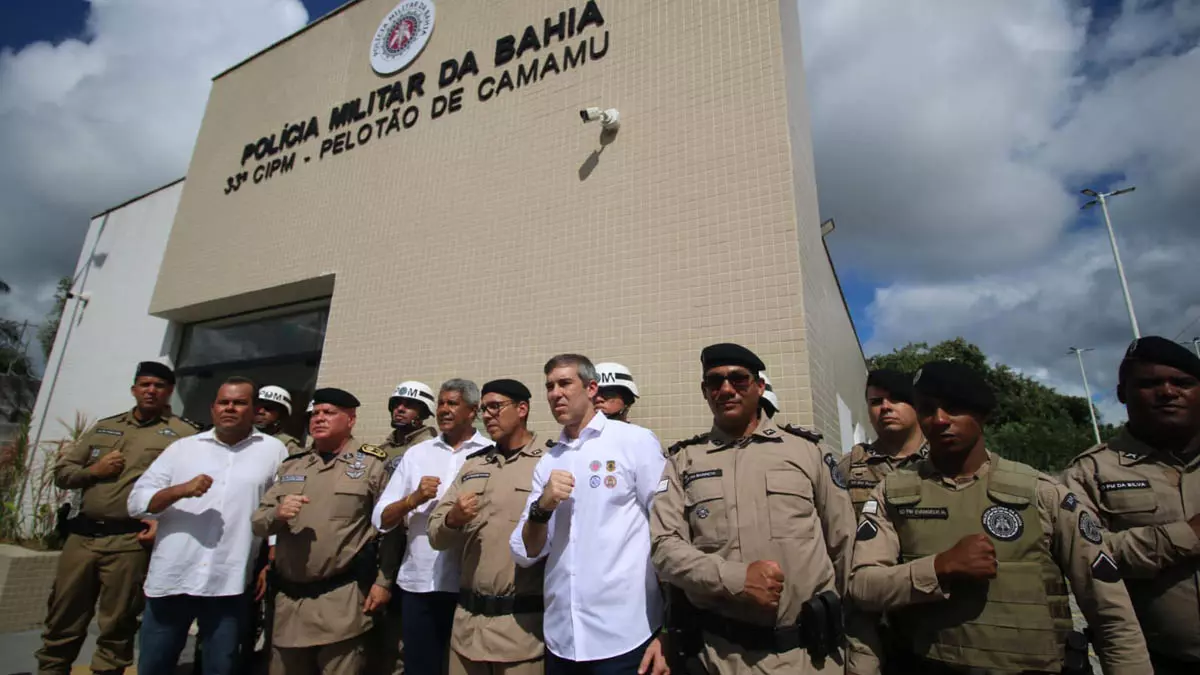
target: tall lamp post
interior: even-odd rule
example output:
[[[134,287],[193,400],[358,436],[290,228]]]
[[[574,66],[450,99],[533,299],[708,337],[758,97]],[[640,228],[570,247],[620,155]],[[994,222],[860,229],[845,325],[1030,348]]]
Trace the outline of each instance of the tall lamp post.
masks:
[[[1099,203],[1102,210],[1120,281],[1133,333],[1135,339],[1140,338],[1140,331],[1135,314],[1124,270],[1119,253],[1118,248],[1107,205],[1108,198],[1132,192],[1137,188],[1132,186],[1106,193],[1099,193],[1091,189],[1083,189],[1081,193],[1094,199],[1084,204],[1080,209],[1086,209]]]
[[[1082,357],[1083,352],[1092,351],[1092,348],[1085,348],[1069,347],[1069,353],[1074,353],[1077,357],[1083,381],[1090,417],[1095,439],[1097,444],[1102,443],[1094,407],[1092,401],[1090,390]]]

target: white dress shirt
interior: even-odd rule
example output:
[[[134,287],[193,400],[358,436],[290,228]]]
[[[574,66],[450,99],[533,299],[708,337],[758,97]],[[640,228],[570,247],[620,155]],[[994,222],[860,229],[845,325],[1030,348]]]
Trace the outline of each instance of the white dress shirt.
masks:
[[[645,642],[661,625],[662,600],[650,558],[649,507],[662,477],[665,461],[658,439],[648,429],[612,420],[598,412],[574,441],[561,435],[557,444],[546,453],[535,468],[530,498],[509,541],[516,563],[527,568],[546,555],[544,636],[547,648],[557,656],[571,661],[589,661],[623,655]],[[537,556],[529,556],[521,536],[530,505],[539,498],[553,469],[572,473],[576,482],[570,497],[556,508],[548,524],[546,544]]]
[[[216,438],[213,429],[172,442],[136,482],[128,498],[127,507],[132,518],[157,518],[158,528],[144,589],[148,598],[184,594],[198,596],[229,596],[244,593],[260,541],[251,532],[250,518],[289,451],[283,443],[256,431],[231,447]],[[214,480],[209,490],[200,497],[181,499],[157,515],[147,512],[151,499],[160,490],[189,481],[202,473]]]
[[[435,551],[429,544],[427,527],[429,516],[459,472],[468,455],[493,444],[478,431],[457,450],[445,442],[441,435],[413,446],[404,453],[374,510],[372,520],[376,528],[386,532],[381,526],[382,511],[389,505],[417,490],[423,476],[435,476],[441,480],[436,497],[407,514],[407,547],[398,574],[397,583],[403,590],[416,593],[435,592],[458,592],[460,577],[460,551]]]

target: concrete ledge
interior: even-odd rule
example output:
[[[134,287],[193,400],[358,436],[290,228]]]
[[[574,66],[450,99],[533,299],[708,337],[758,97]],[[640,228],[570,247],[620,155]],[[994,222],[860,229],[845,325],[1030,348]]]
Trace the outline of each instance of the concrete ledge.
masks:
[[[18,632],[39,628],[44,622],[48,600],[55,577],[60,553],[56,551],[35,551],[16,546],[0,544],[0,633]]]

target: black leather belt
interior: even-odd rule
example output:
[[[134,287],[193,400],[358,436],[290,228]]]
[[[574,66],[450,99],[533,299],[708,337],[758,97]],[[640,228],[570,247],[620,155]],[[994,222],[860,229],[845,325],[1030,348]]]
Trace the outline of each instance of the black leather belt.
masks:
[[[697,622],[702,631],[706,631],[740,646],[747,651],[763,651],[781,653],[808,647],[799,625],[780,627],[763,626],[725,617],[709,611],[697,610]]]
[[[94,538],[98,537],[131,534],[140,532],[148,528],[139,520],[129,519],[107,520],[97,520],[81,515],[67,521],[68,532],[82,536]]]
[[[544,611],[544,600],[542,595],[508,595],[500,596],[479,594],[468,590],[462,590],[459,595],[458,604],[469,612],[479,615],[490,617],[504,616],[517,614],[540,613]]]
[[[357,581],[359,575],[352,569],[328,578],[309,582],[296,582],[285,579],[277,573],[272,570],[272,584],[283,594],[293,599],[313,599]]]

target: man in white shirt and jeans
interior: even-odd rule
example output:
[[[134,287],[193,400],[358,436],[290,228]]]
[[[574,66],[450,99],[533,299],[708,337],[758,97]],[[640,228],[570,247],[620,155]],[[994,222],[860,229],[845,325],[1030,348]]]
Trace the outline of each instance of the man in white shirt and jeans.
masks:
[[[448,663],[454,612],[457,604],[460,575],[458,550],[436,551],[430,546],[427,527],[430,514],[463,465],[467,456],[493,444],[473,427],[480,399],[479,387],[470,380],[452,379],[442,384],[437,397],[436,414],[439,435],[413,446],[404,453],[375,508],[372,523],[385,534],[407,519],[407,545],[396,582],[401,590],[401,623],[405,672],[417,675],[444,673]]]
[[[147,597],[140,637],[138,671],[150,675],[173,673],[193,621],[198,621],[204,675],[228,675],[236,669],[238,644],[247,606],[244,594],[260,541],[251,533],[250,518],[288,451],[282,442],[254,430],[256,387],[250,379],[232,376],[220,388],[211,409],[214,429],[171,443],[136,482],[126,503],[132,518],[157,518],[158,531],[144,588]]]
[[[598,385],[595,366],[583,355],[565,354],[554,357],[544,366],[546,395],[555,419],[564,426],[557,443],[544,455],[536,468],[527,507],[509,541],[517,565],[529,566],[546,557],[544,586],[546,659],[546,675],[660,675],[667,672],[665,653],[657,635],[661,626],[662,600],[650,558],[649,508],[662,476],[665,461],[657,438],[647,429],[609,419],[592,408]]]

